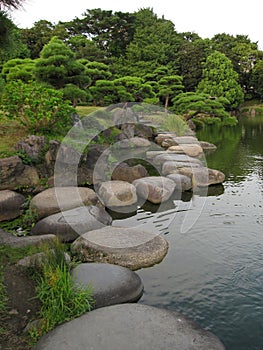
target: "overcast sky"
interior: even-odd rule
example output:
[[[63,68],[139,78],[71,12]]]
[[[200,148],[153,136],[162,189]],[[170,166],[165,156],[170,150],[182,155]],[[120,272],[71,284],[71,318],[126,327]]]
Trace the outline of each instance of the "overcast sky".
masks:
[[[21,28],[32,27],[35,22],[42,18],[56,24],[59,20],[66,21],[79,17],[88,9],[100,8],[103,10],[109,10],[127,12],[133,12],[143,8],[151,7],[160,18],[163,14],[165,19],[171,20],[174,24],[175,28],[178,32],[191,31],[197,33],[203,38],[210,38],[214,35],[220,33],[225,33],[233,35],[240,34],[248,35],[253,42],[258,42],[259,48],[263,51],[262,11],[262,0],[255,0],[251,1],[245,0],[130,0],[128,1],[117,0],[26,0],[24,9],[12,12],[12,17],[15,23]]]

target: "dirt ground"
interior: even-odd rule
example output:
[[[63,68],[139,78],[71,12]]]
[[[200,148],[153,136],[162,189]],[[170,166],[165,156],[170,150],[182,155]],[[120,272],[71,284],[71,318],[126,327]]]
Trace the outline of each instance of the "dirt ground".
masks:
[[[4,312],[0,312],[0,350],[27,350],[31,349],[29,342],[29,337],[27,332],[24,331],[29,322],[37,318],[37,315],[40,309],[40,302],[37,300],[35,290],[35,285],[25,268],[13,264],[5,267],[4,270],[4,281],[8,298],[7,305],[7,310]]]

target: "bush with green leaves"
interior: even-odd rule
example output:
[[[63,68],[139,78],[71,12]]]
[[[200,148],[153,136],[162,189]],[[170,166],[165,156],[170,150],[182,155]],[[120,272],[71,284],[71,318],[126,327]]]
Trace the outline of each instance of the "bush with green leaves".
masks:
[[[63,99],[63,91],[59,91],[36,82],[31,82],[26,84],[19,80],[10,82],[5,86],[4,91],[0,98],[0,113],[11,119],[16,119],[31,132],[38,133],[50,133],[54,132],[54,128],[58,132],[65,130],[65,127],[70,127],[71,116],[76,111],[70,104],[70,102]]]

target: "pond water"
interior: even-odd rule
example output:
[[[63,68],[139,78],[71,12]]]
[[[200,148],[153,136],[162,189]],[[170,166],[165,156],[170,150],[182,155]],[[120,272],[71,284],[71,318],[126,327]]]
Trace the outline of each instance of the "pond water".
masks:
[[[137,270],[145,285],[145,292],[140,303],[177,310],[197,321],[200,325],[216,334],[225,345],[227,350],[263,350],[263,195],[263,114],[252,118],[241,117],[238,126],[221,128],[215,127],[203,130],[198,133],[198,139],[215,143],[219,149],[205,158],[209,167],[223,171],[227,178],[222,186],[211,187],[207,197],[186,192],[182,197],[173,197],[160,211],[157,206],[146,205],[133,216],[122,220],[115,219],[113,225],[143,226],[147,229],[158,231],[169,241],[169,252],[161,263],[150,268]]]

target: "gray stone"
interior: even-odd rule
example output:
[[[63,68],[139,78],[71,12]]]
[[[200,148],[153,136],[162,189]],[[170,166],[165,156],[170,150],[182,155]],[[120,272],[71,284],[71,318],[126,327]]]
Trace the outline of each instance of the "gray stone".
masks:
[[[169,161],[167,161],[163,163],[162,170],[162,175],[166,176],[175,172],[177,172],[178,169],[182,168],[186,168],[193,169],[202,167],[201,165],[197,163],[183,162]]]
[[[193,187],[206,187],[208,186],[222,183],[225,179],[225,175],[220,171],[204,167],[197,168],[193,167],[192,168],[188,167],[178,168],[177,171],[179,173],[185,175],[191,178],[192,180]]]
[[[134,272],[124,267],[110,264],[96,263],[86,263],[76,266],[72,271],[73,285],[83,287],[90,286],[93,292],[93,296],[95,300],[95,304],[92,308],[98,308],[111,305],[132,302],[136,302],[141,298],[144,288],[140,277]]]
[[[114,145],[114,148],[126,149],[139,148],[144,148],[149,147],[151,146],[151,142],[148,140],[143,138],[137,137],[132,137],[132,138],[121,140],[123,141],[120,141]]]
[[[155,142],[159,145],[161,146],[163,142],[167,140],[167,139],[171,139],[170,140],[175,138],[176,137],[178,136],[174,133],[162,133],[158,134],[155,138]]]
[[[115,181],[108,181],[101,183],[98,193],[99,197],[103,204],[107,207],[120,207],[132,205],[137,202],[136,188],[131,184],[125,181],[113,180]]]
[[[120,305],[114,305],[98,309],[85,314],[78,318],[59,326],[39,340],[33,350],[52,350],[56,349],[71,350],[142,350],[226,350],[221,341],[213,334],[178,312],[140,304],[124,304]]]
[[[34,236],[28,236],[18,237],[6,232],[1,229],[0,230],[0,244],[2,245],[6,245],[11,246],[17,248],[23,247],[31,245],[39,245],[45,243],[50,244],[48,243],[53,244],[55,239],[56,239],[56,236],[51,234],[46,235]]]
[[[145,177],[149,175],[145,167],[140,164],[131,167],[127,164],[125,163],[121,163],[113,170],[112,175],[112,180],[118,180],[125,181],[131,183],[135,180],[138,179]]]
[[[216,150],[217,148],[217,146],[211,143],[204,141],[200,141],[200,145],[204,151],[211,150]]]
[[[145,267],[151,266],[162,261],[168,250],[168,243],[164,238],[151,232],[144,231],[138,228],[116,227],[108,227],[88,232],[79,237],[71,246],[72,252],[78,256],[78,258],[84,262],[98,262],[109,263],[123,266],[134,270]]]
[[[18,142],[15,147],[15,150],[22,151],[33,161],[38,162],[40,161],[44,150],[47,144],[47,142],[44,136],[42,136],[30,135]]]
[[[33,197],[30,204],[30,208],[36,210],[39,219],[59,212],[76,208],[76,207],[92,205],[99,205],[100,203],[98,198],[96,194],[92,189],[81,187],[56,187],[54,188],[50,188],[40,193]]]
[[[19,216],[22,204],[25,202],[25,197],[22,195],[13,191],[7,190],[2,190],[4,191],[0,191],[0,221],[10,220],[15,218]]]
[[[200,165],[204,165],[203,164],[199,159],[192,157],[187,156],[189,155],[182,154],[178,154],[166,151],[165,154],[160,154],[156,156],[153,160],[153,163],[157,165],[160,165],[167,161],[182,162],[187,163],[185,162],[198,164]]]
[[[161,203],[168,200],[170,198],[176,187],[175,182],[167,178],[160,176],[154,176],[150,177],[145,177],[134,181],[133,184],[136,187],[137,195],[151,202],[156,204]]]
[[[41,235],[50,233],[54,234],[60,238],[62,242],[69,242],[73,241],[81,235],[88,231],[98,229],[111,224],[112,220],[109,214],[102,208],[94,206],[87,206],[83,207],[80,207],[55,214],[47,217],[37,222],[31,232],[32,235]]]
[[[179,174],[177,174],[173,173],[175,174],[170,174],[166,177],[174,181],[176,185],[176,190],[182,192],[190,190],[192,187],[192,182],[191,178],[185,175]]]
[[[33,187],[38,185],[39,180],[39,176],[36,168],[23,164],[21,159],[17,156],[12,156],[14,157],[2,158],[0,160],[0,190],[13,190],[18,187]]]

